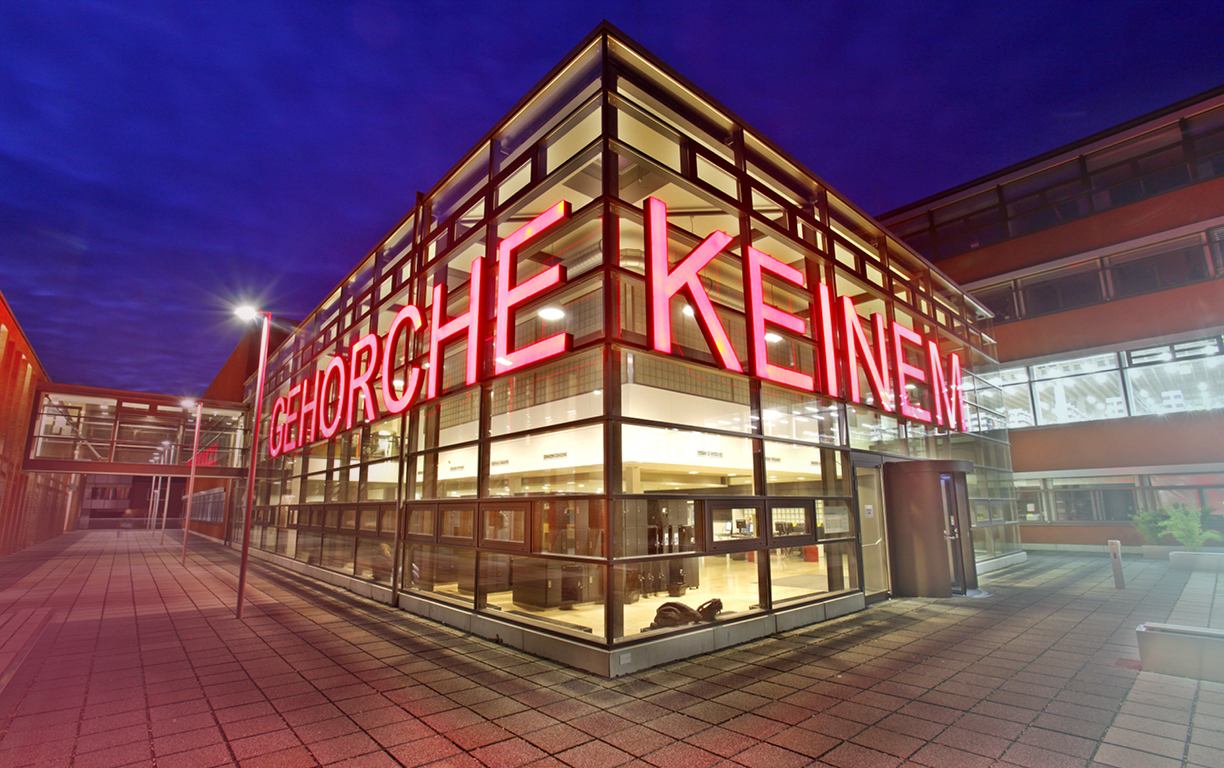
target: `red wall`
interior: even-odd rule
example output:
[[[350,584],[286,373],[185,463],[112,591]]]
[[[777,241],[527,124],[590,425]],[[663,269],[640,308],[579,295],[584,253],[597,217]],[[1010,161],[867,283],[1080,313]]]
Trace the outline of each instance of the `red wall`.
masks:
[[[1113,419],[1009,432],[1014,470],[1018,472],[1224,462],[1224,412],[1205,412]]]
[[[1003,324],[994,329],[1000,361],[1004,362],[1127,342],[1224,325],[1224,278],[1150,294],[1118,300],[1030,319]]]

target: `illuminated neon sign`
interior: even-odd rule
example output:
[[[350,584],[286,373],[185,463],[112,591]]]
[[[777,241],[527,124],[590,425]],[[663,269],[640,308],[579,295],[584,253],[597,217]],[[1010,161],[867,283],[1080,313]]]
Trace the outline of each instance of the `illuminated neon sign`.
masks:
[[[818,280],[810,288],[805,273],[749,245],[743,263],[748,336],[748,361],[740,361],[699,274],[733,239],[716,230],[673,266],[669,260],[665,202],[648,197],[644,213],[648,339],[652,349],[664,354],[673,354],[671,300],[680,294],[686,299],[713,357],[725,369],[750,375],[803,391],[841,398],[843,381],[848,401],[863,404],[860,371],[872,393],[870,404],[884,411],[955,430],[966,430],[959,354],[949,353],[946,369],[936,341],[876,314],[870,320],[871,339],[850,296],[835,298],[828,286]],[[409,409],[423,393],[426,401],[442,394],[443,349],[458,338],[466,338],[465,383],[477,384],[482,368],[482,333],[487,327],[485,301],[493,298],[493,377],[567,353],[573,347],[571,334],[559,333],[516,349],[514,342],[516,308],[567,283],[565,267],[556,264],[522,283],[517,283],[517,250],[570,219],[570,204],[562,200],[502,240],[497,246],[496,289],[490,298],[483,257],[472,259],[467,310],[453,317],[446,316],[447,288],[443,280],[433,287],[427,371],[398,357],[398,349],[410,350],[412,338],[425,328],[422,310],[411,304],[400,309],[383,336],[371,333],[354,342],[346,355],[333,355],[324,369],[296,383],[272,404],[269,447],[272,457],[296,450],[321,438],[330,439],[340,431]],[[816,342],[815,368],[811,372],[770,362],[767,345],[778,338],[772,327]],[[765,302],[765,280],[767,275],[811,296],[810,319]],[[909,387],[926,384],[931,408],[912,402]],[[926,365],[910,363],[915,358],[924,359]]]

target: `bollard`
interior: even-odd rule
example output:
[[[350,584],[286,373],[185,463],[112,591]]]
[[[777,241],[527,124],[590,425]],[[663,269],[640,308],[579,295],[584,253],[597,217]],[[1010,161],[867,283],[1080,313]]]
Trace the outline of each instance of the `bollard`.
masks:
[[[1121,557],[1121,545],[1119,540],[1109,540],[1108,543],[1115,586],[1118,589],[1124,589],[1125,585]]]

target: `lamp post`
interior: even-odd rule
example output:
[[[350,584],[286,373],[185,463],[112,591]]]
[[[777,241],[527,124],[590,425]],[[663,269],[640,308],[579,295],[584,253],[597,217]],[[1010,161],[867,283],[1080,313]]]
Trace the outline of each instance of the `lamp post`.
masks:
[[[196,410],[193,446],[190,463],[189,482],[187,493],[187,502],[183,526],[183,546],[181,560],[181,565],[185,567],[185,560],[187,552],[189,532],[192,508],[195,476],[202,416],[202,401],[195,401],[194,405]],[[194,404],[191,400],[184,400],[182,405],[186,410]]]
[[[248,322],[258,317],[263,319],[254,412],[252,429],[250,466],[246,494],[246,504],[237,598],[236,615],[237,619],[242,619],[249,551],[250,535],[253,510],[253,498],[258,451],[259,435],[265,384],[265,373],[270,335],[271,313],[249,307],[239,307],[234,313]]]

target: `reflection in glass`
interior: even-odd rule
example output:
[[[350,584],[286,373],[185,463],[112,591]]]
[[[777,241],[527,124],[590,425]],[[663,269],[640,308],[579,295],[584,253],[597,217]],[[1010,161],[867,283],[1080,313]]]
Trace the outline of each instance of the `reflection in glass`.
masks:
[[[774,603],[814,597],[819,595],[858,589],[858,570],[854,542],[840,542],[773,549],[769,551],[770,557],[771,593]]]
[[[606,567],[598,564],[573,562],[524,556],[481,553],[481,592],[486,602],[486,610],[507,614],[516,619],[537,622],[551,630],[588,637],[603,637],[605,633],[605,597]]]
[[[404,588],[423,591],[452,600],[460,601],[470,608],[474,598],[476,552],[468,550],[409,542],[403,547],[403,562],[400,582]]]

